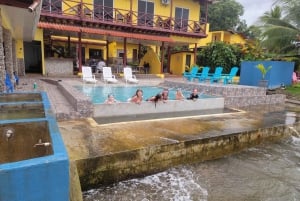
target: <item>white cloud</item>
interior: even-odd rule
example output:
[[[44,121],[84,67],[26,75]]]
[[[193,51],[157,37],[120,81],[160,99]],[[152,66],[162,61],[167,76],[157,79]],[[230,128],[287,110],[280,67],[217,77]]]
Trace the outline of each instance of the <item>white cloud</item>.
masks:
[[[267,11],[270,11],[273,3],[273,0],[235,0],[244,6],[244,14],[241,18],[241,19],[245,19],[248,26],[253,25],[258,19],[261,16]]]

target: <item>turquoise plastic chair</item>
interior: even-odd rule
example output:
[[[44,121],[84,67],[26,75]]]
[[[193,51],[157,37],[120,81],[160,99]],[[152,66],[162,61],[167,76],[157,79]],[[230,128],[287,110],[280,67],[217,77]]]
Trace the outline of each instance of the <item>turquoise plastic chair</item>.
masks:
[[[223,79],[223,83],[225,84],[232,83],[234,77],[236,76],[239,69],[238,67],[232,67],[229,74],[224,74],[222,75]]]
[[[189,71],[191,72],[184,72],[183,77],[190,81],[194,80],[193,79],[193,77],[194,79],[197,73],[198,73],[199,67],[195,66],[193,66],[191,70]]]
[[[197,73],[195,77],[196,78],[200,81],[198,82],[200,82],[204,81],[208,78],[209,74],[210,67],[203,67],[202,72],[201,73]]]
[[[223,67],[216,67],[214,74],[213,73],[210,77],[209,75],[210,83],[217,82],[222,79],[222,75]]]

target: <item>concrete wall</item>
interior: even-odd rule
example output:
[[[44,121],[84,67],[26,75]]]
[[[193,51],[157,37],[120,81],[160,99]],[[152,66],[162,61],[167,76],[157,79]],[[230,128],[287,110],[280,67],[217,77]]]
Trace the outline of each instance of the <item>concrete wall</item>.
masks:
[[[292,73],[294,69],[294,62],[276,61],[245,61],[241,63],[240,76],[240,83],[238,84],[244,85],[255,86],[259,86],[259,82],[262,78],[261,72],[255,67],[257,65],[261,63],[267,68],[267,67],[272,66],[271,70],[267,72],[265,79],[268,80],[268,88],[271,89],[280,87],[282,83],[285,85],[291,85],[292,83]]]
[[[45,118],[17,119],[18,120],[6,120],[0,121],[0,125],[4,126],[7,125],[11,126],[11,123],[16,122],[33,122],[48,121],[48,127],[51,138],[51,144],[53,151],[52,155],[25,160],[21,160],[16,162],[0,164],[0,201],[39,201],[43,200],[52,201],[69,201],[69,159],[54,116],[50,114],[50,103],[45,93],[42,93],[43,104],[46,116]]]
[[[73,61],[72,59],[54,58],[45,58],[45,71],[47,76],[68,76],[73,75]]]
[[[260,129],[256,130],[230,134],[221,136],[202,138],[171,143],[159,146],[151,146],[140,149],[116,153],[114,154],[78,160],[76,162],[82,189],[86,190],[104,185],[110,184],[122,180],[151,174],[168,169],[177,165],[215,159],[231,154],[256,145],[265,141],[275,141],[280,139],[285,136],[294,135],[294,131],[288,127],[284,126],[276,126],[276,127]]]
[[[156,105],[152,102],[143,102],[142,104],[128,103],[106,104],[98,104],[94,105],[94,117],[116,116],[125,115],[134,115],[141,114],[158,113],[173,112],[186,111],[203,110],[224,108],[224,98],[219,97],[217,98],[201,98],[195,101],[187,100],[182,101],[172,100],[168,100],[165,104],[161,101],[156,104]]]
[[[204,92],[205,94],[224,97],[224,107],[241,107],[253,105],[270,104],[280,104],[285,102],[285,95],[279,94],[270,95],[266,95],[266,89],[261,87],[246,86],[236,85],[211,84],[202,83],[198,83],[198,81],[194,82],[188,82],[182,83],[169,81],[165,81],[163,85],[168,87],[175,88],[181,88],[185,90],[192,91],[193,88],[197,88],[199,92]]]

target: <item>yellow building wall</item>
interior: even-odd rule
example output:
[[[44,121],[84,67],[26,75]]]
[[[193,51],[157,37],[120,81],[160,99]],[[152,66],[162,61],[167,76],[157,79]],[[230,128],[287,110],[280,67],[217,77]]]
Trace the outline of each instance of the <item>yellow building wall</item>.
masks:
[[[41,58],[46,58],[44,56],[44,46],[43,33],[43,29],[37,28],[35,33],[34,40],[42,42],[41,43]],[[45,64],[44,59],[42,59],[42,74],[45,75],[46,73],[45,68]]]
[[[150,64],[150,69],[149,73],[152,74],[158,74],[163,73],[160,71],[162,71],[161,67],[161,63],[159,59],[159,58],[155,52],[153,48],[148,47],[147,52],[141,60],[140,63],[140,64],[142,67],[145,62]]]
[[[242,45],[246,44],[246,40],[239,34],[234,34],[231,36],[231,40],[230,43],[233,44],[244,44]]]
[[[173,74],[178,75],[183,75],[181,74],[185,71],[186,61],[186,57],[187,55],[191,55],[191,66],[188,67],[191,67],[195,65],[195,61],[194,54],[190,52],[180,52],[171,55],[170,70]]]
[[[16,46],[16,57],[19,59],[24,59],[24,49],[23,40],[16,40],[15,44]]]

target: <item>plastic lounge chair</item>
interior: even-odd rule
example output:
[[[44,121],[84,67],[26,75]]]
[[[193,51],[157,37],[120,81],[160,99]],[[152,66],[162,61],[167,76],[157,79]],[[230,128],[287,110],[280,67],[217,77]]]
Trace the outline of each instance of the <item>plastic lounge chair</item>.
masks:
[[[191,70],[189,71],[191,72],[184,72],[183,77],[190,81],[194,80],[193,79],[193,77],[194,79],[197,73],[198,73],[199,67],[195,66],[193,66]]]
[[[124,75],[124,77],[126,84],[127,82],[132,83],[138,83],[138,80],[137,80],[135,75],[132,74],[132,69],[130,67],[126,67],[123,69]]]
[[[111,67],[103,67],[103,78],[104,82],[109,83],[117,83],[118,81],[112,73]]]
[[[12,81],[11,83],[10,77],[8,73],[7,72],[5,78],[6,92],[9,93],[11,92],[12,93],[14,89],[13,86]]]
[[[196,78],[200,81],[198,82],[200,82],[204,81],[208,78],[209,74],[210,67],[203,67],[202,72],[201,73],[197,73],[195,77]]]
[[[82,66],[82,78],[83,82],[91,83],[95,83],[98,81],[95,79],[95,75],[92,74],[92,70],[91,67],[87,66]]]
[[[213,73],[210,77],[209,75],[210,83],[217,82],[222,79],[222,75],[223,67],[216,67],[214,74]]]
[[[297,76],[296,72],[293,72],[292,79],[292,83],[295,84],[299,83],[300,81],[300,80]]]
[[[223,83],[225,84],[232,83],[233,78],[235,77],[239,69],[238,67],[232,67],[229,74],[224,74],[222,75],[223,79]]]

